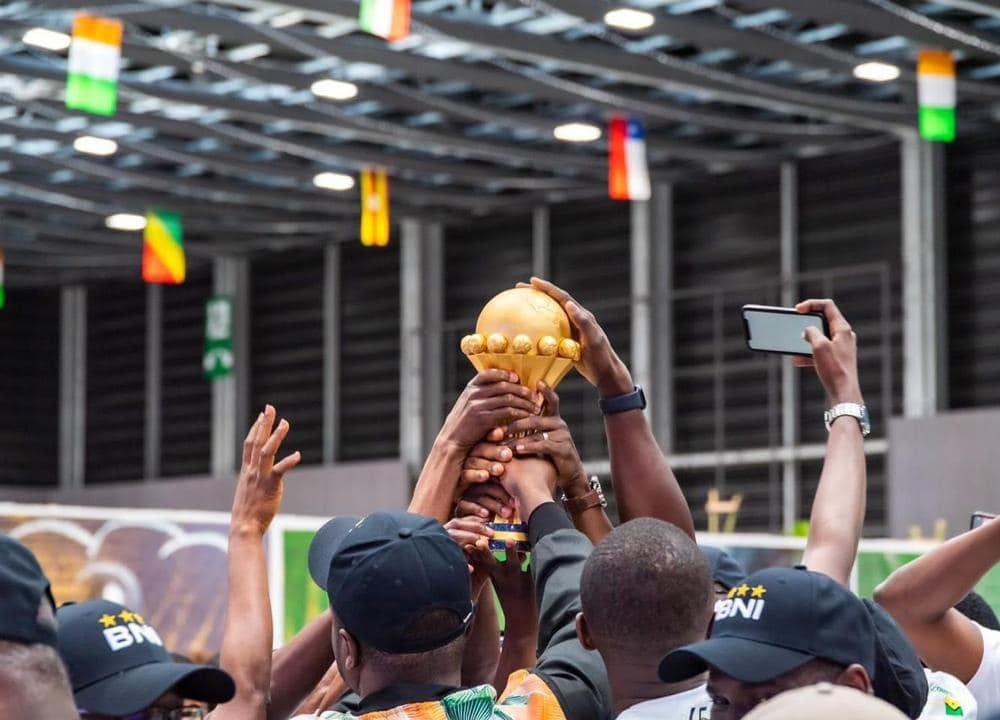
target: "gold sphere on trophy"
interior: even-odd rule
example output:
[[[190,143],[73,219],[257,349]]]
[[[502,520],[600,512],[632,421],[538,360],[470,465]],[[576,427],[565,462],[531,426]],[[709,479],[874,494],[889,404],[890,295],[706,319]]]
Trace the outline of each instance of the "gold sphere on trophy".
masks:
[[[464,337],[461,342],[461,350],[478,370],[498,368],[516,372],[522,384],[534,391],[541,380],[554,389],[581,357],[580,345],[572,338],[569,319],[560,304],[541,291],[531,288],[515,288],[499,293],[486,304],[479,315],[475,333]]]

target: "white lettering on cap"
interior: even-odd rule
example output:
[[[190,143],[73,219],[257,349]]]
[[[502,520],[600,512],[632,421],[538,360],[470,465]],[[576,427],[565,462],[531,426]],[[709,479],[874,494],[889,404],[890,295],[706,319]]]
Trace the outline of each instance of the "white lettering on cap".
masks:
[[[150,626],[130,622],[125,626],[119,626],[108,628],[102,631],[106,641],[112,652],[117,652],[136,644],[148,643],[162,647],[163,643],[155,629]]]
[[[759,620],[766,604],[764,599],[751,599],[747,600],[742,598],[728,599],[729,598],[716,602],[715,611],[715,617],[716,621],[738,616],[738,615],[746,619],[755,621]]]

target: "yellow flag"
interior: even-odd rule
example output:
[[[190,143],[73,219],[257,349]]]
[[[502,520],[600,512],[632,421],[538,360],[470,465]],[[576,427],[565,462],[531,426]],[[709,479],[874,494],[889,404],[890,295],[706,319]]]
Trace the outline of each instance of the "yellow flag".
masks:
[[[390,232],[389,215],[389,196],[387,176],[385,170],[363,169],[361,173],[361,244],[367,247],[376,246],[382,247],[388,245]]]

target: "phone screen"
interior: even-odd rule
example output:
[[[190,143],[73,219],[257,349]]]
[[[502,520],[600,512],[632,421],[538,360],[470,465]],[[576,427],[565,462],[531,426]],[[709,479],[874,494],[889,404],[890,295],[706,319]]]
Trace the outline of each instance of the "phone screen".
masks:
[[[812,355],[812,348],[803,337],[804,330],[808,327],[815,327],[824,332],[823,318],[817,315],[788,312],[783,309],[757,309],[749,307],[743,310],[748,346],[753,350],[803,355]]]
[[[993,520],[996,516],[992,514],[981,512],[976,512],[972,514],[970,524],[970,529],[975,529],[988,521]]]

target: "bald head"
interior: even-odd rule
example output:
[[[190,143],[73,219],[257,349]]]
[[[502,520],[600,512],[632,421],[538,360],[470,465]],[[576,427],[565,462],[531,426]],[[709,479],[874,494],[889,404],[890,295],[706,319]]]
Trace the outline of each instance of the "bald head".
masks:
[[[708,563],[696,544],[676,526],[651,518],[638,518],[617,527],[596,547],[586,563],[581,582],[581,600],[586,627],[593,645],[604,654],[619,652],[645,657],[665,654],[676,647],[702,639],[707,630],[714,600],[713,586]]]

